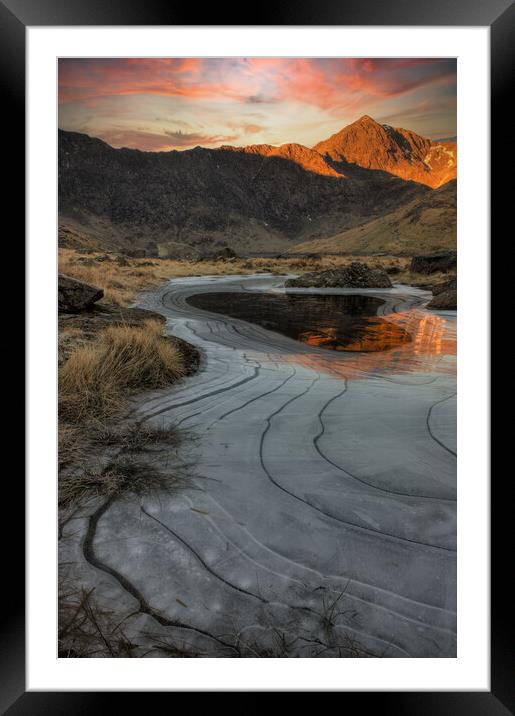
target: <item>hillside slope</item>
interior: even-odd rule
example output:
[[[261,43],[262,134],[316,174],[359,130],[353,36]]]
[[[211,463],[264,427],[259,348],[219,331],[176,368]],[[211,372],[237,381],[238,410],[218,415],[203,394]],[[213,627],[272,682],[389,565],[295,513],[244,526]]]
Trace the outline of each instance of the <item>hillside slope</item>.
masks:
[[[156,256],[158,243],[185,244],[207,252],[227,244],[243,255],[289,251],[297,244],[328,238],[393,213],[414,200],[432,196],[433,188],[456,176],[456,153],[452,143],[439,144],[408,130],[390,128],[365,116],[313,148],[294,143],[275,146],[263,144],[244,147],[196,148],[182,151],[148,152],[125,148],[114,149],[102,140],[73,132],[59,131],[59,212],[62,226],[110,249],[141,248]],[[439,245],[439,233],[431,237]]]
[[[315,241],[304,242],[292,248],[292,253],[366,253],[384,252],[394,254],[411,254],[443,248],[456,250],[456,179],[431,192],[414,200],[401,208],[358,227],[337,234],[327,239]]]
[[[281,251],[300,241],[325,237],[383,214],[427,192],[427,187],[378,172],[355,171],[349,176],[336,173],[319,155],[306,148],[295,149],[293,158],[285,158],[292,148],[281,148],[279,156],[265,145],[259,152],[234,148],[202,149],[154,153],[125,149],[114,149],[102,141],[79,134],[59,131],[59,213],[110,247],[129,245],[143,248],[165,241],[183,242],[199,246],[225,243],[242,252]]]

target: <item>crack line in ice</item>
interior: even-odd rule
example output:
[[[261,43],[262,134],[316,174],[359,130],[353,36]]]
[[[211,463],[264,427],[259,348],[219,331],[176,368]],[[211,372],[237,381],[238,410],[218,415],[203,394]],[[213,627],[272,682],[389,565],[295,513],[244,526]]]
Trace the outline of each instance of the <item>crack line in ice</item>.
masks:
[[[432,439],[437,443],[444,449],[455,457],[457,457],[456,452],[451,449],[435,436],[431,429],[430,420],[433,408],[440,404],[445,402],[458,394],[455,391],[454,393],[432,404],[429,409],[427,413],[426,419],[426,423],[428,431]]]
[[[219,394],[227,391],[244,384],[256,378],[259,373],[260,368],[254,368],[253,373],[245,378],[226,387],[205,393],[189,400],[167,406],[167,407],[145,415],[137,424],[141,424],[151,418],[159,414],[161,414],[182,406],[191,404]]]
[[[371,488],[379,491],[388,494],[411,498],[416,498],[427,499],[435,501],[456,502],[456,498],[449,498],[420,494],[406,493],[380,487],[361,478],[350,472],[336,463],[326,456],[319,446],[319,441],[325,433],[325,425],[322,419],[323,414],[330,404],[347,392],[348,386],[347,380],[345,378],[345,388],[339,393],[326,402],[319,412],[317,416],[321,426],[321,429],[317,436],[313,439],[313,443],[316,450],[323,459],[334,467],[353,479]]]
[[[320,582],[325,580],[338,582],[342,580],[349,582],[349,577],[342,575],[323,574],[317,570],[302,563],[296,561],[261,542],[245,527],[238,525],[239,529],[260,549],[265,551],[292,566],[315,576]],[[377,593],[384,594],[401,602],[415,605],[431,612],[455,615],[454,611],[425,602],[421,602],[400,594],[366,582],[351,578],[353,584],[372,590]],[[286,574],[276,572],[249,555],[244,549],[228,538],[226,534],[216,523],[210,515],[202,515],[202,519],[208,521],[215,530],[221,536],[247,559],[260,568],[277,576],[297,583],[307,589],[309,584],[299,579]],[[346,596],[405,620],[433,629],[440,630],[455,635],[455,631],[414,618],[396,610],[360,596],[353,594],[347,590]],[[231,515],[224,508],[211,494],[204,494],[227,518],[231,519]],[[193,508],[193,503],[189,497],[185,496],[187,503]],[[330,590],[336,593],[340,590],[331,585]]]
[[[316,511],[334,520],[340,524],[356,529],[381,535],[396,541],[405,542],[426,547],[431,549],[444,551],[452,553],[456,553],[455,549],[439,545],[435,545],[412,539],[406,537],[402,537],[370,527],[365,527],[356,523],[336,517],[332,514],[325,511],[315,505],[308,500],[290,491],[275,480],[265,465],[263,455],[263,447],[266,436],[271,427],[271,420],[290,404],[307,393],[320,378],[318,373],[311,383],[304,391],[290,399],[280,408],[267,417],[267,425],[261,437],[259,455],[262,468],[269,479],[276,487],[295,499],[305,504]]]
[[[220,421],[224,419],[229,415],[238,411],[246,407],[250,404],[254,402],[267,395],[269,395],[275,392],[285,385],[289,380],[295,376],[297,372],[295,368],[293,368],[292,373],[277,386],[275,388],[261,394],[247,401],[241,405],[228,411],[220,416],[217,420]]]
[[[257,599],[263,603],[268,605],[269,601],[258,595],[245,589],[233,584],[217,573],[208,565],[194,548],[167,525],[157,518],[146,511],[144,507],[140,505],[140,510],[148,517],[156,522],[166,530],[178,541],[192,553],[206,570],[216,578],[231,588],[239,592]]]
[[[228,648],[234,649],[234,647],[207,631],[182,622],[164,617],[150,606],[141,592],[124,576],[116,570],[103,562],[96,556],[93,545],[99,520],[116,501],[115,497],[111,496],[95,510],[88,520],[88,527],[82,547],[85,560],[95,568],[112,576],[124,590],[128,592],[140,605],[139,612],[146,614],[153,618],[163,626],[174,627],[193,631],[209,638]]]

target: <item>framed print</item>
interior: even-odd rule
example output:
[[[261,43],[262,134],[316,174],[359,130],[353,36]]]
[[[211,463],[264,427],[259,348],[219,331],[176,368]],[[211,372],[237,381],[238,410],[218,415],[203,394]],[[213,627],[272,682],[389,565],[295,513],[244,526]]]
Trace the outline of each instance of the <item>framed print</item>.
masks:
[[[501,485],[490,493],[489,391],[490,130],[494,170],[508,120],[500,106],[512,75],[512,4],[424,4],[351,3],[342,8],[284,7],[247,25],[192,24],[160,3],[58,6],[11,1],[1,4],[6,104],[18,114],[8,133],[13,157],[12,203],[27,217],[28,421],[25,595],[20,539],[12,544],[15,584],[6,597],[2,708],[11,714],[103,710],[101,692],[339,691],[391,713],[505,714],[513,711],[506,577],[491,548],[507,539]],[[506,196],[506,187],[493,176],[493,198]],[[26,146],[26,177],[21,170],[20,146]]]

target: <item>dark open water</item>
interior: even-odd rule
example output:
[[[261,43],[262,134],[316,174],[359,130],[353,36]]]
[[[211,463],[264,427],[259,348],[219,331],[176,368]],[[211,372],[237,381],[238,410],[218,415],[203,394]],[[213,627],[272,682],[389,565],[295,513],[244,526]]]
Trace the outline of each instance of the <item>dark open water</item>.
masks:
[[[196,294],[187,299],[188,303],[200,309],[210,311],[253,323],[307,344],[331,350],[372,352],[386,350],[411,341],[410,335],[403,327],[377,316],[377,310],[385,302],[375,297],[354,295],[323,295],[221,292]]]

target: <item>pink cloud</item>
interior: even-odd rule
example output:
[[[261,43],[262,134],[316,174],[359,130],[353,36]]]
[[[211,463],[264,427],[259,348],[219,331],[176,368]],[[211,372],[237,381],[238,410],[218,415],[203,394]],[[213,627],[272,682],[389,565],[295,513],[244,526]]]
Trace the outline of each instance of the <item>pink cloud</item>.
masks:
[[[370,96],[387,97],[402,94],[429,83],[455,77],[455,69],[439,61],[418,58],[388,59],[222,58],[207,59],[197,58],[136,58],[132,59],[76,60],[61,60],[59,64],[59,102],[82,101],[99,97],[143,94],[197,98],[224,98],[236,101],[259,103],[291,99],[308,103],[324,108],[343,104],[346,95],[358,93]]]
[[[146,151],[168,151],[172,149],[184,149],[200,145],[205,146],[212,146],[227,142],[234,142],[239,136],[235,134],[229,135],[209,135],[198,133],[188,133],[177,131],[158,133],[140,130],[106,130],[98,133],[98,136],[113,147],[122,147],[138,149]]]
[[[456,61],[451,59],[407,58],[193,58],[65,59],[59,61],[59,82],[60,120],[68,128],[84,132],[84,127],[95,127],[95,133],[115,145],[155,150],[238,141],[245,143],[250,135],[262,133],[264,142],[273,143],[302,139],[287,129],[296,125],[308,138],[305,143],[319,141],[306,123],[332,124],[337,120],[362,114],[402,116],[403,108],[413,108],[424,96],[433,103],[439,96],[455,104]],[[176,111],[178,104],[152,104],[150,97],[181,98],[180,112]],[[449,135],[455,132],[450,105],[448,113]],[[167,122],[175,129],[183,127],[184,133],[167,134]],[[153,105],[157,116],[170,115],[162,121],[148,116]],[[133,97],[132,101],[121,102],[120,97]],[[308,110],[304,122],[302,106]],[[207,130],[202,127],[207,122],[212,123]],[[428,106],[428,116],[435,112]],[[111,129],[122,125],[127,129]]]

